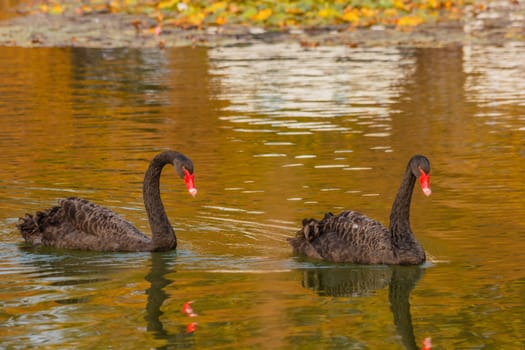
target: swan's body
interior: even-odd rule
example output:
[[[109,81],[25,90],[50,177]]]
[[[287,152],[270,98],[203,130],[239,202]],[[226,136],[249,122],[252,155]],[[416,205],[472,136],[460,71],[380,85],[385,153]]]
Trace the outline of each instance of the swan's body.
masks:
[[[130,223],[120,217],[111,210],[83,199],[74,197],[60,200],[58,205],[43,211],[39,211],[35,215],[27,214],[19,220],[17,225],[25,241],[33,245],[39,245],[78,250],[109,251],[158,251],[175,249],[177,245],[177,239],[165,212],[160,195],[160,174],[165,164],[173,164],[180,177],[184,179],[188,190],[193,195],[197,194],[194,184],[193,166],[192,161],[180,153],[173,151],[165,151],[154,157],[145,174],[143,186],[143,197],[152,233],[151,238],[142,233]]]
[[[362,264],[386,264],[413,265],[423,263],[426,259],[424,250],[411,231],[409,220],[410,203],[416,178],[419,178],[422,189],[426,196],[431,194],[429,182],[430,163],[426,157],[417,155],[411,158],[409,162],[399,189],[393,204],[390,219],[390,228],[388,229],[378,222],[354,211],[345,211],[336,216],[329,212],[322,220],[308,219],[303,220],[303,228],[297,232],[296,236],[290,240],[294,253],[317,259],[335,262],[348,262]]]

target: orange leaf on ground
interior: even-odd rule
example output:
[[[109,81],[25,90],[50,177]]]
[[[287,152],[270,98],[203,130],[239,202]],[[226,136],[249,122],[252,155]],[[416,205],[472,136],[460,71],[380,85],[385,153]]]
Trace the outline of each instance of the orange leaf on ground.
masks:
[[[227,23],[227,18],[224,16],[220,16],[215,20],[216,24],[221,25],[225,25],[223,24]]]
[[[357,9],[354,9],[346,11],[345,12],[342,17],[343,20],[349,22],[356,24],[359,22],[359,12]]]
[[[263,21],[269,18],[272,14],[272,9],[270,8],[265,8],[267,9],[260,10],[257,14],[252,17],[252,20],[257,21]]]

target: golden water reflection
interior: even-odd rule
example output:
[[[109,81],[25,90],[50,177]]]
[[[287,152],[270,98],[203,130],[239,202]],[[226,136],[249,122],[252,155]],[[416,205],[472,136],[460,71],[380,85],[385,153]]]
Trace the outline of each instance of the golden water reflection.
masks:
[[[364,347],[413,348],[429,335],[439,348],[467,348],[473,346],[512,348],[522,340],[524,276],[523,170],[524,144],[523,47],[418,49],[370,49],[324,48],[309,51],[290,45],[263,45],[252,47],[166,50],[0,49],[0,71],[1,228],[0,257],[1,288],[0,333],[7,347],[30,343],[48,348],[169,347],[222,348],[323,348]],[[180,241],[180,250],[163,254],[104,254],[25,249],[14,227],[18,216],[51,205],[62,196],[82,196],[110,207],[144,231],[149,232],[141,200],[141,180],[149,160],[157,151],[168,148],[183,151],[195,161],[198,195],[192,200],[172,169],[166,169],[162,179],[163,199]],[[364,268],[316,263],[291,257],[286,238],[293,234],[303,217],[318,217],[328,210],[357,209],[385,222],[406,162],[413,153],[423,153],[431,159],[433,196],[426,198],[415,190],[411,218],[415,233],[434,262],[417,269],[417,278],[386,267]],[[190,319],[179,310],[187,300],[195,300],[197,329],[193,335],[185,332]],[[326,286],[342,280],[342,288],[376,282],[373,287],[335,295]],[[392,291],[403,291],[402,301],[394,302]]]

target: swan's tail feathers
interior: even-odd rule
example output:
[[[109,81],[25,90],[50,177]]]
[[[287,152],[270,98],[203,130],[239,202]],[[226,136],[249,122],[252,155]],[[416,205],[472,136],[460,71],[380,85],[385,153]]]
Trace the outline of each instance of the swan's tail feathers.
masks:
[[[318,238],[324,231],[324,227],[326,222],[335,216],[330,212],[325,214],[324,218],[321,220],[317,220],[312,218],[308,219],[303,219],[302,224],[303,228],[297,232],[296,237],[297,238],[303,239],[310,242]]]
[[[316,250],[312,243],[312,242],[322,234],[322,230],[321,221],[311,218],[309,219],[304,219],[302,223],[303,227],[297,231],[295,237],[288,239],[289,243],[292,247],[295,255],[301,255],[312,258],[317,259],[323,259]]]
[[[38,224],[34,218],[34,216],[26,213],[24,217],[19,218],[17,225],[16,225],[25,241],[34,244],[40,244],[42,235],[39,231]]]
[[[54,215],[58,209],[58,207],[54,207],[44,211],[38,211],[34,215],[26,213],[24,217],[19,218],[17,225],[16,225],[25,241],[34,245],[41,245],[43,240],[46,227],[50,225]]]
[[[311,219],[304,219],[303,222],[303,228],[297,232],[297,237],[299,238],[300,237],[305,240],[309,242],[320,236],[320,228],[319,221],[315,219],[309,218]]]

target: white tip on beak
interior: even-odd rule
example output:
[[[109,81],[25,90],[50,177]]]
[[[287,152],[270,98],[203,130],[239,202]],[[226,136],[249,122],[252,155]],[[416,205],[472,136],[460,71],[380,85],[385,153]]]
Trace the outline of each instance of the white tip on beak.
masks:
[[[427,196],[430,196],[432,192],[431,189],[427,187],[428,188],[424,188],[422,189],[423,193]]]
[[[197,189],[195,188],[191,188],[190,190],[189,188],[189,193],[194,197],[195,197],[197,193]]]

